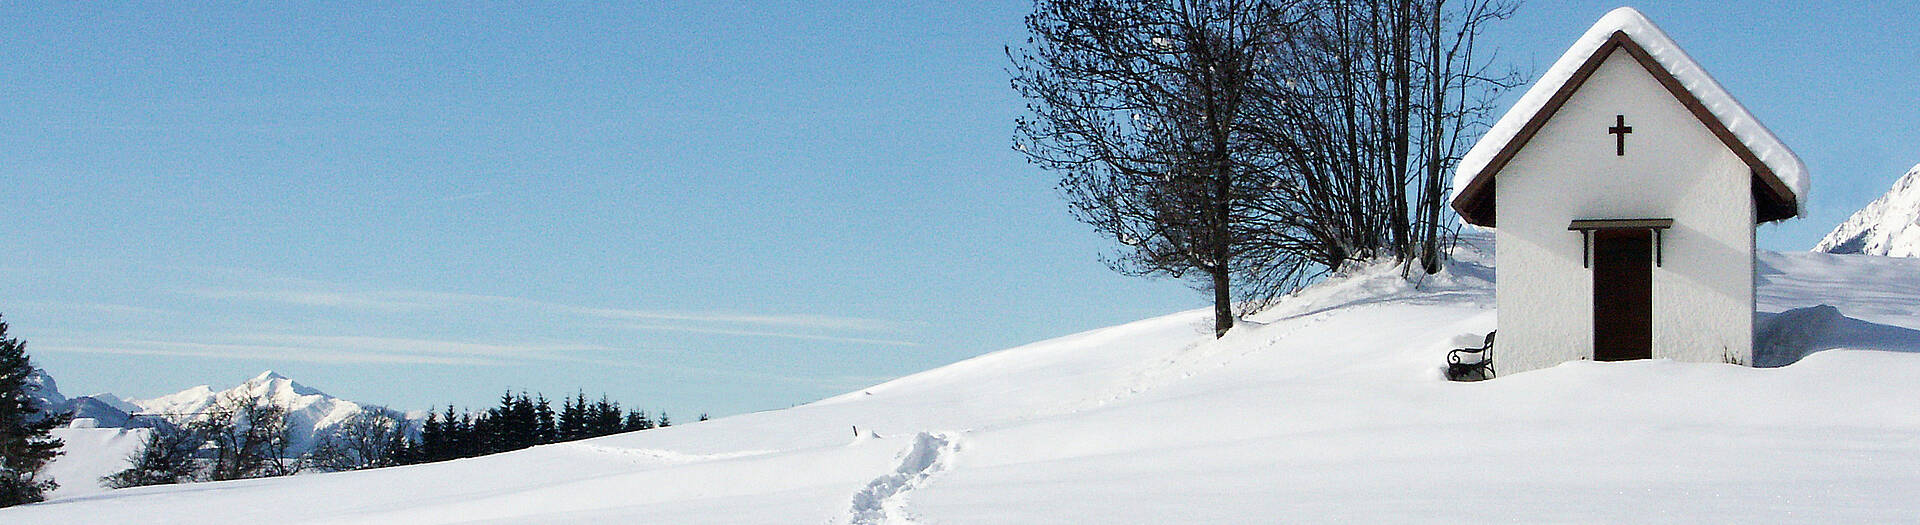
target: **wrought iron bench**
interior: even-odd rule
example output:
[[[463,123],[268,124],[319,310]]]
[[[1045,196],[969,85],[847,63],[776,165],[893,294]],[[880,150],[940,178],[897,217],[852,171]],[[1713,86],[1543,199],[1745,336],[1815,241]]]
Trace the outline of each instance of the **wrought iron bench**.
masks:
[[[1493,378],[1496,373],[1492,365],[1492,351],[1497,331],[1487,333],[1482,347],[1476,348],[1460,348],[1449,351],[1447,355],[1448,366],[1447,371],[1448,379],[1454,381],[1477,381]]]

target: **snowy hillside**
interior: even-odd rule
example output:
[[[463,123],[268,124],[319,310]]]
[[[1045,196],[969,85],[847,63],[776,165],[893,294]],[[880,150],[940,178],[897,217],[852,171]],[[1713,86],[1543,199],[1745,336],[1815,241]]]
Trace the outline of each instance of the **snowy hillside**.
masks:
[[[69,426],[53,429],[53,436],[65,442],[61,455],[47,465],[43,475],[59,481],[61,485],[47,496],[54,499],[98,493],[109,490],[98,481],[102,477],[127,468],[130,454],[138,451],[146,435],[144,429],[104,428],[126,426],[128,417],[125,408],[132,408],[123,401],[109,394],[68,398],[60,392],[57,382],[43,370],[36,369],[27,381],[29,397],[37,410],[43,413],[66,413],[75,416]]]
[[[1920,165],[1916,165],[1897,181],[1888,192],[1851,216],[1817,244],[1812,251],[1841,254],[1863,254],[1902,257],[1920,257]]]
[[[61,486],[47,495],[50,500],[94,494],[111,490],[102,483],[101,478],[129,468],[132,464],[131,458],[141,450],[149,430],[145,429],[76,426],[53,429],[52,434],[64,442],[63,454],[48,464],[44,474],[59,482]]]
[[[1509,522],[1896,522],[1920,515],[1920,410],[1920,293],[1920,259],[1842,257],[1824,254],[1762,254],[1759,301],[1768,323],[1772,356],[1805,357],[1779,369],[1654,361],[1578,362],[1478,383],[1447,383],[1441,373],[1444,351],[1493,329],[1490,257],[1470,248],[1448,272],[1412,288],[1382,267],[1319,284],[1215,342],[1204,310],[1180,313],[1000,351],[803,406],[457,461],[367,471],[123,490],[0,511],[0,523],[870,523]]]

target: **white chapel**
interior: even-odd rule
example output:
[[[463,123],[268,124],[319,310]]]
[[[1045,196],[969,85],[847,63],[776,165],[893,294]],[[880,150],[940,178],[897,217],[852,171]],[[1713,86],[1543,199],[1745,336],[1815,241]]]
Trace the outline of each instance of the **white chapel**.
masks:
[[[1652,22],[1633,8],[1619,8],[1605,15],[1553,65],[1462,159],[1455,176],[1452,205],[1468,223],[1495,230],[1498,357],[1501,374],[1541,368],[1568,361],[1667,358],[1683,361],[1751,364],[1753,349],[1755,225],[1798,216],[1804,204],[1808,182],[1803,163]]]

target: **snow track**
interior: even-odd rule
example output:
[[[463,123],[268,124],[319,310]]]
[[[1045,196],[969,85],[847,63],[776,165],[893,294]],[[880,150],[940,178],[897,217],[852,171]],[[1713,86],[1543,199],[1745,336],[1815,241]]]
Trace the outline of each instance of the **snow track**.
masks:
[[[942,432],[921,432],[914,438],[914,442],[900,453],[900,462],[894,471],[873,480],[863,489],[853,495],[848,524],[856,525],[908,524],[913,522],[905,510],[905,494],[924,485],[931,476],[946,470],[951,466],[951,459],[958,447],[957,436]]]

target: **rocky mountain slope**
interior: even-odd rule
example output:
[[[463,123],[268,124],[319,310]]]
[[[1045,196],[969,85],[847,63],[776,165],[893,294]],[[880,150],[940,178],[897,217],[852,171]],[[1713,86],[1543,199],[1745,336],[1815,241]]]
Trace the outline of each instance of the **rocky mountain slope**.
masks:
[[[1920,165],[1916,165],[1894,183],[1888,192],[1852,215],[1817,244],[1812,251],[1841,254],[1862,254],[1901,257],[1920,257]]]

